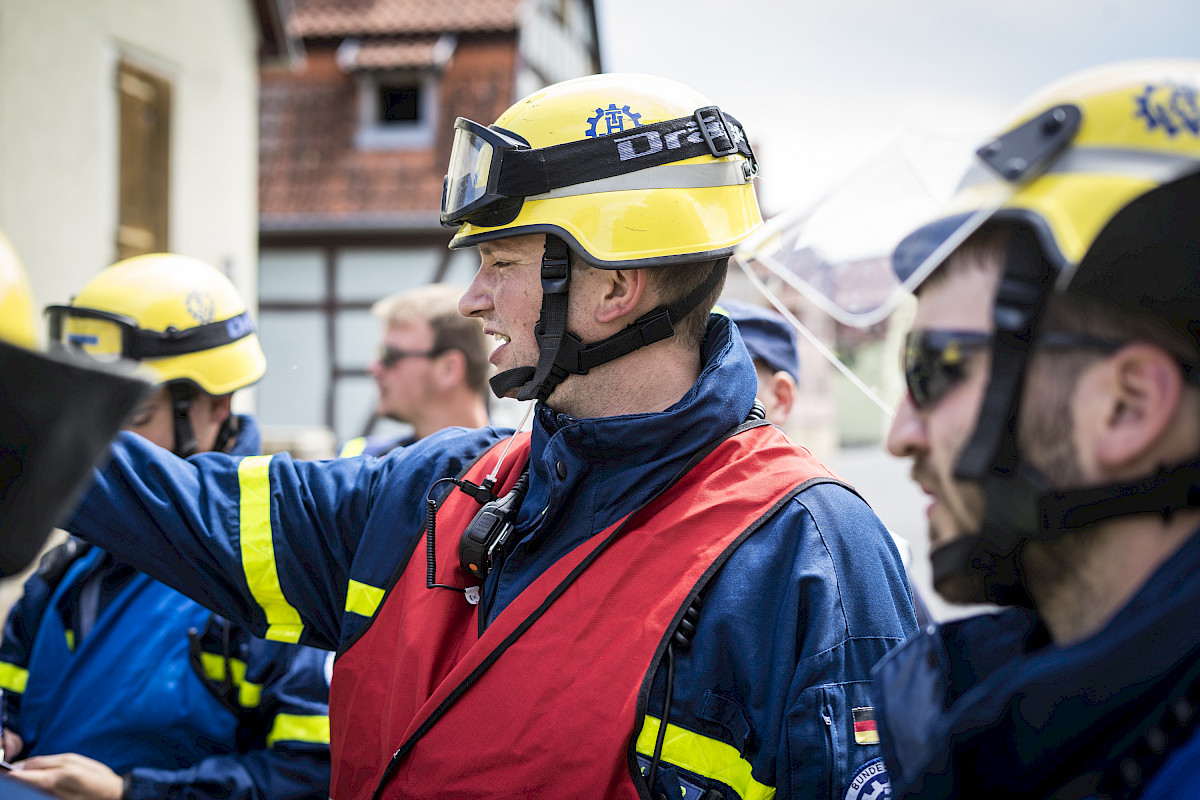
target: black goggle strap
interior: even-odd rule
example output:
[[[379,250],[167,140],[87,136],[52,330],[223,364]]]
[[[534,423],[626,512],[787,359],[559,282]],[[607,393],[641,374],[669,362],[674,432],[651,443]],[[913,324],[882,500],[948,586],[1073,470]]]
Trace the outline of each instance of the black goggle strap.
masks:
[[[190,422],[189,413],[192,403],[192,396],[190,388],[182,382],[176,381],[168,384],[171,397],[174,426],[174,435],[175,445],[172,452],[181,457],[186,458],[198,452],[199,444]]]
[[[255,327],[248,311],[227,319],[181,330],[172,327],[162,332],[140,328],[135,319],[123,315],[77,306],[48,306],[44,311],[49,317],[49,336],[51,341],[70,347],[71,343],[62,341],[64,317],[73,317],[102,320],[118,326],[122,333],[122,356],[136,360],[177,356],[211,349],[235,342],[255,332]]]
[[[757,172],[757,162],[741,124],[714,105],[696,109],[693,115],[635,127],[628,130],[537,149],[505,149],[498,152],[500,164],[497,192],[508,197],[529,197],[569,186],[611,177],[704,155],[719,157],[741,154],[749,161],[747,179]]]

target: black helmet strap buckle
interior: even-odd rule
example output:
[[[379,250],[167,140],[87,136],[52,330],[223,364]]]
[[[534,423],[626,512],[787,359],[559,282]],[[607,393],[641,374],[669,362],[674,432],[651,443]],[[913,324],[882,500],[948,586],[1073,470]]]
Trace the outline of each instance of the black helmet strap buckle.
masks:
[[[675,335],[676,323],[697,307],[720,283],[724,276],[728,258],[720,259],[704,281],[681,299],[670,305],[657,307],[618,332],[598,342],[585,345],[578,336],[566,330],[570,277],[569,250],[561,238],[547,234],[542,267],[543,308],[535,332],[540,350],[538,368],[520,367],[500,372],[489,381],[493,392],[502,397],[516,387],[521,387],[516,399],[545,401],[568,375],[585,375],[593,368]]]

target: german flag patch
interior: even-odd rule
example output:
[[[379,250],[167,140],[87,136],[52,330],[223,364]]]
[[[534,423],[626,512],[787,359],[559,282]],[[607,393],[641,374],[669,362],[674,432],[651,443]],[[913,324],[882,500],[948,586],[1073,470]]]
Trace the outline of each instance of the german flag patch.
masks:
[[[878,744],[880,741],[873,707],[860,707],[852,709],[855,743],[861,745]]]

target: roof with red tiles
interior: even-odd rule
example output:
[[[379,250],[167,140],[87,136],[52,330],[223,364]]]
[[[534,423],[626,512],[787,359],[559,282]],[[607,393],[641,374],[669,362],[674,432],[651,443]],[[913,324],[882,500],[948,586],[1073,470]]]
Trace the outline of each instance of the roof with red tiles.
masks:
[[[305,71],[266,70],[261,73],[259,158],[259,211],[262,230],[331,229],[360,226],[420,227],[438,229],[437,218],[453,120],[457,115],[475,119],[494,119],[512,102],[516,49],[512,40],[488,37],[481,41],[460,42],[453,61],[442,75],[438,117],[433,123],[438,134],[435,146],[406,149],[361,149],[354,143],[359,126],[359,90],[356,77],[338,68],[334,48],[309,49]],[[406,49],[382,47],[378,57],[400,57]],[[407,55],[420,58],[421,48],[414,43]]]
[[[383,69],[411,69],[435,66],[452,52],[453,46],[437,36],[423,36],[406,39],[370,39],[356,43],[352,48],[344,48],[339,55],[339,64],[348,71],[356,69],[374,70]],[[443,53],[439,53],[438,42],[443,41]]]
[[[521,0],[458,0],[454,2],[441,2],[437,0],[294,0],[295,11],[290,30],[291,34],[307,38],[457,32],[491,32],[514,31],[517,26],[517,13]]]

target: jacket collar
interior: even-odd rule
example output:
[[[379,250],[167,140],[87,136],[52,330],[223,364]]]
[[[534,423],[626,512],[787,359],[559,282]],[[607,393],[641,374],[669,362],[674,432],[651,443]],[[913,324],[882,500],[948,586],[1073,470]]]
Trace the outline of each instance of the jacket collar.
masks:
[[[948,797],[968,782],[983,797],[1043,797],[1067,776],[1088,775],[1112,767],[1126,745],[1200,675],[1200,633],[1195,624],[1195,610],[1200,604],[1200,584],[1193,577],[1200,566],[1200,531],[1155,574],[1129,604],[1096,636],[1066,648],[1055,647],[1034,613],[1019,609],[974,617],[930,629],[887,656],[876,666],[875,679],[884,753],[896,795],[917,792],[923,797]]]
[[[518,529],[555,518],[570,499],[572,516],[591,514],[594,523],[587,528],[598,531],[632,511],[672,483],[696,452],[746,419],[757,391],[757,377],[745,346],[732,323],[724,316],[711,314],[702,348],[703,369],[697,381],[678,403],[663,412],[577,420],[540,404],[535,415],[531,441],[531,484],[518,521]]]

